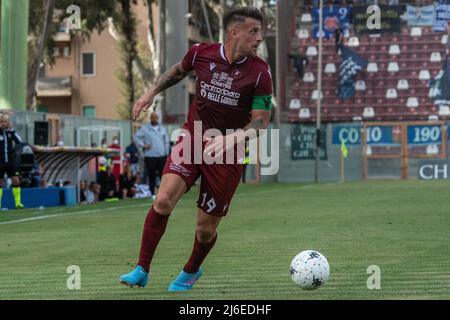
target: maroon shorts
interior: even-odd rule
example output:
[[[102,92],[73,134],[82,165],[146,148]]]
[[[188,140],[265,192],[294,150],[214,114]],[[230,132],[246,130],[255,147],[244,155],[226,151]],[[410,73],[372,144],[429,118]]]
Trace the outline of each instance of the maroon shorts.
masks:
[[[200,192],[197,202],[197,206],[208,214],[215,216],[224,216],[227,214],[231,200],[241,179],[243,168],[243,164],[209,164],[203,163],[199,164],[195,164],[192,157],[188,163],[178,162],[173,162],[174,150],[168,158],[163,171],[163,175],[169,173],[175,174],[179,176],[186,182],[188,189],[201,177]],[[178,141],[175,147],[184,142]]]

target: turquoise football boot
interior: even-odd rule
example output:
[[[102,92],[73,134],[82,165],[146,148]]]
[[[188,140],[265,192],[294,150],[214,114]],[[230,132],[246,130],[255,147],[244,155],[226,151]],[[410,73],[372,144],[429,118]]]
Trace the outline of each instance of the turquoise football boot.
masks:
[[[194,273],[189,273],[182,271],[181,272],[177,277],[169,286],[168,291],[172,292],[181,291],[185,291],[190,290],[192,289],[194,284],[201,276],[203,272],[201,266],[198,271]]]
[[[121,276],[120,277],[120,283],[130,287],[134,287],[137,286],[142,288],[146,286],[148,281],[149,276],[147,272],[139,265],[129,273]]]

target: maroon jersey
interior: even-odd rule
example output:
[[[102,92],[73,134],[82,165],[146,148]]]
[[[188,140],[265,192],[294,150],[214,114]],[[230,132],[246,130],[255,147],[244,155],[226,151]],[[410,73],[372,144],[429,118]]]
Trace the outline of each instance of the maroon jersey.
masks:
[[[186,71],[195,71],[197,76],[196,87],[196,93],[189,110],[188,117],[185,127],[193,133],[194,121],[202,121],[203,131],[212,128],[219,129],[224,135],[226,129],[234,129],[243,128],[250,122],[253,98],[257,96],[270,96],[272,92],[272,80],[268,64],[258,57],[248,56],[237,62],[230,64],[225,55],[224,44],[218,43],[211,44],[201,43],[192,46],[187,53],[182,61],[182,68]]]

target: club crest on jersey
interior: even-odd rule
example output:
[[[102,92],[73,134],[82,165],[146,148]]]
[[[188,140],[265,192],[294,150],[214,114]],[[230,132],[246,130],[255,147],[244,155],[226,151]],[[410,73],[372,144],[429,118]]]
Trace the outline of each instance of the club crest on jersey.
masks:
[[[216,66],[216,64],[212,62],[210,62],[210,71],[214,70],[214,69]]]

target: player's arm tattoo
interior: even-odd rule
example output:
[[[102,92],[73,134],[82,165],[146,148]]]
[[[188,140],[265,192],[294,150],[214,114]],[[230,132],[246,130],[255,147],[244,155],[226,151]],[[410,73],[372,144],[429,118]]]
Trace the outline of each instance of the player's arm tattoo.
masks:
[[[258,136],[263,133],[260,131],[266,129],[270,121],[270,117],[271,113],[272,112],[268,111],[253,110],[252,118],[250,122],[247,126],[244,127],[244,135],[247,136],[251,136],[256,133],[254,137]]]
[[[267,110],[252,110],[252,115],[250,123],[245,126],[244,130],[252,129],[257,131],[257,132],[262,129],[266,129],[269,124],[271,115],[271,111]]]
[[[263,119],[257,118],[256,119],[252,119],[252,120],[245,128],[245,130],[252,129],[256,130],[257,131],[261,129],[265,129],[266,128],[266,124],[265,126],[264,123]]]
[[[157,93],[161,92],[170,87],[176,84],[186,77],[188,73],[182,68],[181,63],[177,63],[169,68],[168,70],[157,79],[153,87],[154,87],[154,92]]]

